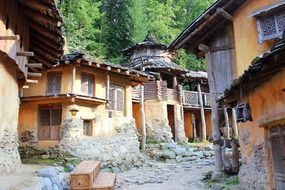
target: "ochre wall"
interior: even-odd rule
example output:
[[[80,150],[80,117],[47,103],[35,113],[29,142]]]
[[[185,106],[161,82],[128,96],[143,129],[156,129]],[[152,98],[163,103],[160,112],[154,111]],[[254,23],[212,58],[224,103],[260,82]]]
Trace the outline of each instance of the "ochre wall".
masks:
[[[184,117],[185,129],[186,137],[190,139],[193,139],[194,136],[193,131],[192,114],[192,112],[195,116],[195,119],[199,119],[200,120],[199,125],[199,131],[200,137],[202,134],[202,125],[201,121],[200,110],[184,110]],[[206,133],[207,137],[211,136],[212,135],[211,118],[211,112],[205,110],[205,114],[206,128]]]
[[[15,66],[8,63],[4,63],[0,58],[0,89],[1,93],[0,104],[0,175],[13,171],[19,166],[20,162],[20,157],[18,152],[17,133],[18,117],[19,105],[18,90],[18,86]]]
[[[280,125],[280,124],[285,125],[285,94],[282,90],[285,86],[285,71],[283,71],[274,76],[271,80],[263,84],[257,88],[251,93],[242,101],[249,102],[253,119],[253,122],[239,123],[240,143],[243,163],[245,168],[247,168],[246,172],[252,169],[258,170],[255,168],[250,168],[250,163],[254,162],[255,157],[260,157],[263,161],[260,166],[264,166],[264,168],[267,178],[266,184],[269,190],[270,189],[274,188],[270,185],[273,183],[272,175],[271,160],[271,152],[269,140],[268,136],[270,127]],[[263,152],[263,158],[257,154],[257,150],[256,147],[260,147]],[[251,176],[245,176],[245,178],[251,179]],[[252,164],[256,167],[256,163]],[[253,175],[250,172],[249,175]]]
[[[277,2],[279,0],[252,0],[248,1],[233,15],[234,17],[233,23],[234,29],[235,52],[236,56],[236,64],[234,69],[235,73],[234,79],[242,75],[249,66],[254,58],[262,54],[271,49],[272,45],[272,41],[266,41],[259,45],[258,38],[258,34],[256,21],[256,17],[250,17],[250,15],[256,10]]]
[[[125,111],[124,115],[114,115],[110,119],[106,108],[106,104],[96,105],[76,101],[76,105],[79,111],[76,117],[85,120],[93,120],[93,136],[109,136],[113,134],[115,129],[117,118],[120,117],[132,118],[132,99],[131,97],[132,89],[130,85],[130,80],[126,77],[114,73],[110,73],[110,82],[119,85],[125,86]],[[28,102],[22,102],[20,110],[19,123],[18,129],[20,133],[25,130],[31,130],[35,132],[36,138],[38,134],[38,109],[39,105],[55,104],[58,103],[62,104],[62,121],[71,117],[69,110],[73,104],[70,99],[66,98],[66,99],[43,100]],[[75,93],[81,95],[81,74],[82,72],[94,75],[95,83],[94,93],[96,98],[106,99],[106,72],[102,70],[86,68],[84,67],[77,67],[76,72]],[[71,93],[72,68],[69,64],[68,65],[53,69],[47,72],[62,72],[61,90],[61,94]],[[38,80],[38,84],[31,84],[29,89],[25,89],[24,93],[24,97],[35,96],[46,96],[47,80],[47,74],[46,72]],[[58,141],[41,141],[37,144],[40,146],[52,146],[58,143]]]

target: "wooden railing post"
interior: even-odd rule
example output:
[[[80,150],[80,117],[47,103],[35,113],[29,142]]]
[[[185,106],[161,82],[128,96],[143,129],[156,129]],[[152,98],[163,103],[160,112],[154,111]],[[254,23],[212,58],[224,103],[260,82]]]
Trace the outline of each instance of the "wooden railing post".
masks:
[[[140,108],[142,124],[142,139],[141,146],[142,150],[145,150],[146,138],[146,122],[144,107],[144,87],[142,84],[140,87]]]
[[[198,93],[200,105],[201,123],[202,121],[202,141],[206,141],[206,125],[205,118],[204,105],[202,95],[200,84],[198,82]]]

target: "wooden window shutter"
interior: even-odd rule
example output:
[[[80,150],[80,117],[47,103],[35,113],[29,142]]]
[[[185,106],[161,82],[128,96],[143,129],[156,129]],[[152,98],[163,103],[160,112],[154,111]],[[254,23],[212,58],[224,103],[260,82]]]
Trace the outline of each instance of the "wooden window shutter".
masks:
[[[81,91],[83,95],[89,96],[93,97],[94,95],[94,77],[87,74],[82,73],[81,76]]]
[[[116,90],[114,88],[110,87],[109,94],[109,109],[111,110],[115,110],[115,92]]]
[[[124,111],[124,93],[123,89],[118,89],[117,92],[117,111]]]
[[[61,73],[48,73],[47,76],[48,83],[47,86],[47,95],[55,95],[60,94],[61,88]]]
[[[42,140],[49,139],[50,135],[49,127],[50,125],[50,109],[42,108],[44,109],[40,109],[39,114],[40,122],[38,123],[40,123],[38,135],[39,135],[39,140]]]
[[[92,97],[94,96],[94,78],[90,76],[88,78],[88,95]]]
[[[81,77],[81,91],[84,95],[88,95],[88,80],[86,75],[82,74]]]

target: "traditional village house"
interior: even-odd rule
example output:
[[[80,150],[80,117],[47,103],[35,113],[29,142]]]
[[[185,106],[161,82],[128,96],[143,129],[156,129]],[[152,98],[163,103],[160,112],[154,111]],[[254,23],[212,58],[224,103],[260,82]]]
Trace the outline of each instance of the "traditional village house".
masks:
[[[184,129],[182,99],[182,89],[178,82],[181,75],[188,71],[171,61],[171,52],[169,52],[166,45],[159,43],[149,34],[144,41],[122,51],[124,55],[129,57],[128,67],[154,75],[157,79],[155,81],[151,81],[144,84],[144,96],[145,104],[144,106],[146,122],[146,137],[148,142],[172,142],[173,140],[177,142],[184,142],[186,138]],[[136,103],[134,103],[134,109],[136,109]]]
[[[209,92],[208,83],[207,73],[202,71],[190,71],[184,75],[184,87],[189,89],[183,89],[182,100],[183,100],[184,116],[184,121],[186,137],[191,141],[201,140],[203,141],[207,140],[211,140],[212,129],[211,128],[211,113],[210,96]]]
[[[41,76],[36,70],[45,70],[60,60],[63,53],[63,47],[64,41],[62,37],[60,28],[62,21],[54,1],[33,1],[3,0],[0,3],[0,88],[1,92],[0,107],[0,175],[5,174],[16,169],[21,164],[18,149],[18,136],[17,132],[19,107],[19,94],[21,94],[23,88],[28,88],[30,83],[36,83],[36,80],[31,80],[31,77]]]
[[[83,54],[78,53],[74,53],[65,56],[62,62],[46,72],[43,72],[38,84],[30,85],[30,88],[25,90],[21,99],[21,103],[19,119],[19,134],[25,134],[25,131],[32,131],[35,137],[36,147],[46,147],[59,146],[62,150],[67,152],[82,159],[95,159],[102,160],[101,156],[105,153],[110,155],[115,154],[115,151],[119,151],[120,147],[124,147],[129,154],[134,154],[139,152],[139,148],[138,139],[134,129],[132,113],[132,87],[148,80],[152,78],[147,74],[117,65],[95,61],[89,61],[83,57]],[[132,133],[126,132],[125,125]],[[131,152],[134,147],[136,152]]]
[[[282,42],[272,48],[275,40],[281,37],[285,27],[284,1],[270,0],[247,0],[233,1],[219,0],[207,10],[184,30],[176,40],[171,44],[171,48],[184,48],[199,55],[205,55],[208,63],[209,84],[211,95],[213,133],[215,154],[215,170],[218,172],[229,167],[238,167],[237,157],[230,162],[225,162],[226,158],[221,148],[223,144],[220,140],[221,135],[225,140],[239,138],[242,163],[239,174],[241,185],[244,189],[284,189],[284,148],[282,128],[284,115],[284,85],[284,74],[282,69],[284,52],[284,46]],[[224,96],[224,90],[231,88],[225,95],[224,104],[218,105],[217,100]],[[237,131],[236,121],[241,121],[246,123],[240,123]],[[252,62],[254,60],[248,71],[244,72]],[[236,143],[231,144],[236,150]],[[227,130],[219,130],[223,126]]]

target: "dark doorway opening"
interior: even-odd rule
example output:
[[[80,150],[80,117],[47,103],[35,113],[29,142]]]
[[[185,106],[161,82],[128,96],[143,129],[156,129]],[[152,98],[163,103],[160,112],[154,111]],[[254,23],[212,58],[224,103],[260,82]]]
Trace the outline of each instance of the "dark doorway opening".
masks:
[[[174,113],[174,105],[167,105],[167,110],[168,116],[169,126],[171,127],[172,137],[173,135],[173,140],[175,140],[175,131],[176,133],[175,128]]]

